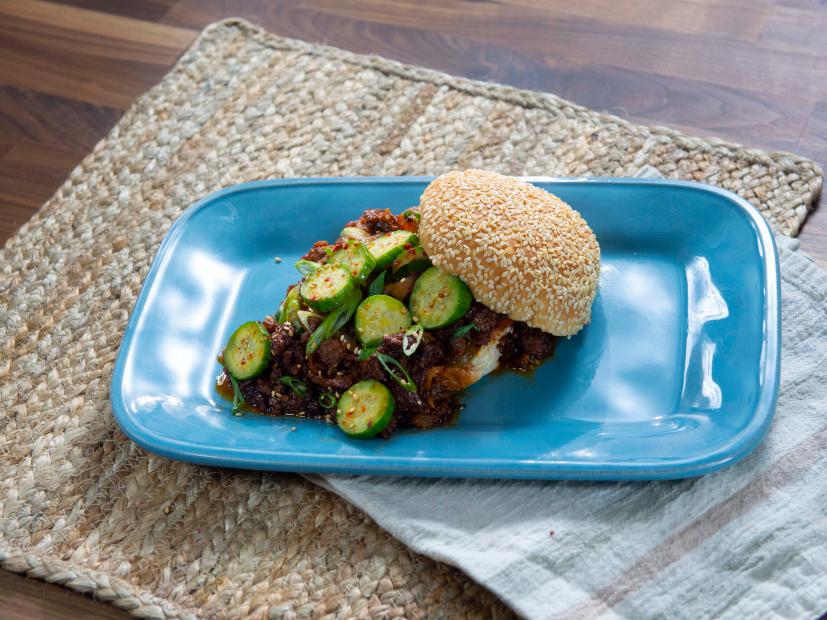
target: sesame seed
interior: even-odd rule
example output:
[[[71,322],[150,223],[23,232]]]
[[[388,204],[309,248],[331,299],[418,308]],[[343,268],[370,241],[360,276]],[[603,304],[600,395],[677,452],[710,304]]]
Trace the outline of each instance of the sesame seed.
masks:
[[[419,229],[420,242],[435,266],[464,279],[477,300],[494,310],[510,317],[559,336],[576,334],[589,320],[599,278],[600,249],[596,237],[580,214],[557,197],[537,187],[514,178],[479,170],[468,170],[441,175],[425,189],[420,200],[421,219]]]

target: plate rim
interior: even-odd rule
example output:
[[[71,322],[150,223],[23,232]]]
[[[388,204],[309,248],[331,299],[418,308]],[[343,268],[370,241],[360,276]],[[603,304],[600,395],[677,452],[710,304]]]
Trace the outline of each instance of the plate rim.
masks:
[[[206,449],[167,438],[159,438],[144,429],[130,413],[122,397],[125,360],[133,341],[135,328],[157,276],[188,221],[212,203],[226,196],[269,187],[303,185],[428,183],[435,176],[344,176],[340,177],[305,177],[251,181],[229,186],[210,193],[184,210],[171,225],[159,246],[132,310],[120,344],[110,385],[110,402],[116,423],[127,437],[142,448],[164,457],[198,464],[261,470],[321,473],[483,478],[567,479],[590,480],[652,480],[694,477],[713,472],[738,462],[754,450],[764,437],[774,416],[780,386],[781,338],[781,302],[780,269],[777,246],[769,224],[756,208],[743,198],[726,189],[692,181],[626,177],[582,177],[522,176],[518,178],[531,183],[574,183],[680,187],[721,196],[748,218],[757,239],[763,270],[766,362],[762,370],[759,399],[749,423],[722,445],[696,456],[660,463],[630,461],[621,466],[602,463],[574,463],[539,461],[534,460],[457,458],[419,459],[412,457],[401,469],[397,457],[316,455],[314,464],[280,457],[277,461],[256,458],[248,451],[238,454],[238,448],[226,449],[234,455],[223,455],[223,449],[212,447]]]

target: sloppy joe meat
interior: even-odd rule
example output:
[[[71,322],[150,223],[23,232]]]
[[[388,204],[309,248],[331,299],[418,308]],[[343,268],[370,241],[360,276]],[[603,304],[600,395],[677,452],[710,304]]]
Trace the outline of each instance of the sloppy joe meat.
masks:
[[[375,356],[361,362],[357,358],[359,348],[351,323],[320,345],[317,351],[307,358],[305,350],[309,334],[305,331],[298,333],[288,324],[280,324],[271,316],[262,321],[271,339],[271,361],[268,370],[252,380],[237,382],[245,401],[258,413],[334,420],[336,409],[325,409],[319,401],[323,393],[329,392],[337,398],[352,385],[364,379],[374,379],[383,383],[390,389],[396,403],[393,419],[380,436],[388,437],[398,428],[433,428],[453,422],[461,408],[456,393],[440,386],[439,368],[461,365],[481,347],[490,342],[497,328],[508,324],[511,328],[499,342],[501,367],[522,371],[529,370],[554,353],[555,337],[496,312],[475,301],[466,314],[450,326],[423,334],[421,343],[410,357],[403,353],[403,333],[386,334],[378,350],[398,360],[413,378],[418,390],[410,392],[393,382]],[[396,216],[387,209],[367,209],[359,219],[348,224],[362,229],[373,235],[400,229],[415,230],[415,221],[404,216]],[[307,260],[319,262],[325,259],[327,242],[319,241],[303,256]],[[288,376],[303,383],[308,388],[302,396],[280,380]],[[470,324],[474,326],[461,337],[455,337],[457,330]]]

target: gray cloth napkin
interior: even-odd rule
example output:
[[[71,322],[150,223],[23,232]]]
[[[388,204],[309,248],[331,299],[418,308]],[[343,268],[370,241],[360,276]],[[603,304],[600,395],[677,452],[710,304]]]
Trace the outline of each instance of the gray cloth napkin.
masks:
[[[796,240],[778,237],[782,276],[782,382],[775,419],[765,441],[747,458],[733,467],[698,479],[643,483],[593,483],[314,476],[310,478],[368,512],[384,529],[418,552],[458,567],[527,618],[787,618],[813,618],[827,609],[827,274],[799,252]]]

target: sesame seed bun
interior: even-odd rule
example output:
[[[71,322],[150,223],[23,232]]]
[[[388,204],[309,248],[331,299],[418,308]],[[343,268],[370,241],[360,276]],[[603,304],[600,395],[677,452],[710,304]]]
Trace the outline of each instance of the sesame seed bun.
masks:
[[[599,277],[600,249],[594,234],[580,214],[554,195],[523,181],[496,173],[478,170],[445,173],[433,181],[424,191],[420,200],[421,217],[419,235],[425,251],[436,266],[464,280],[477,300],[493,310],[557,336],[571,336],[589,323]]]

